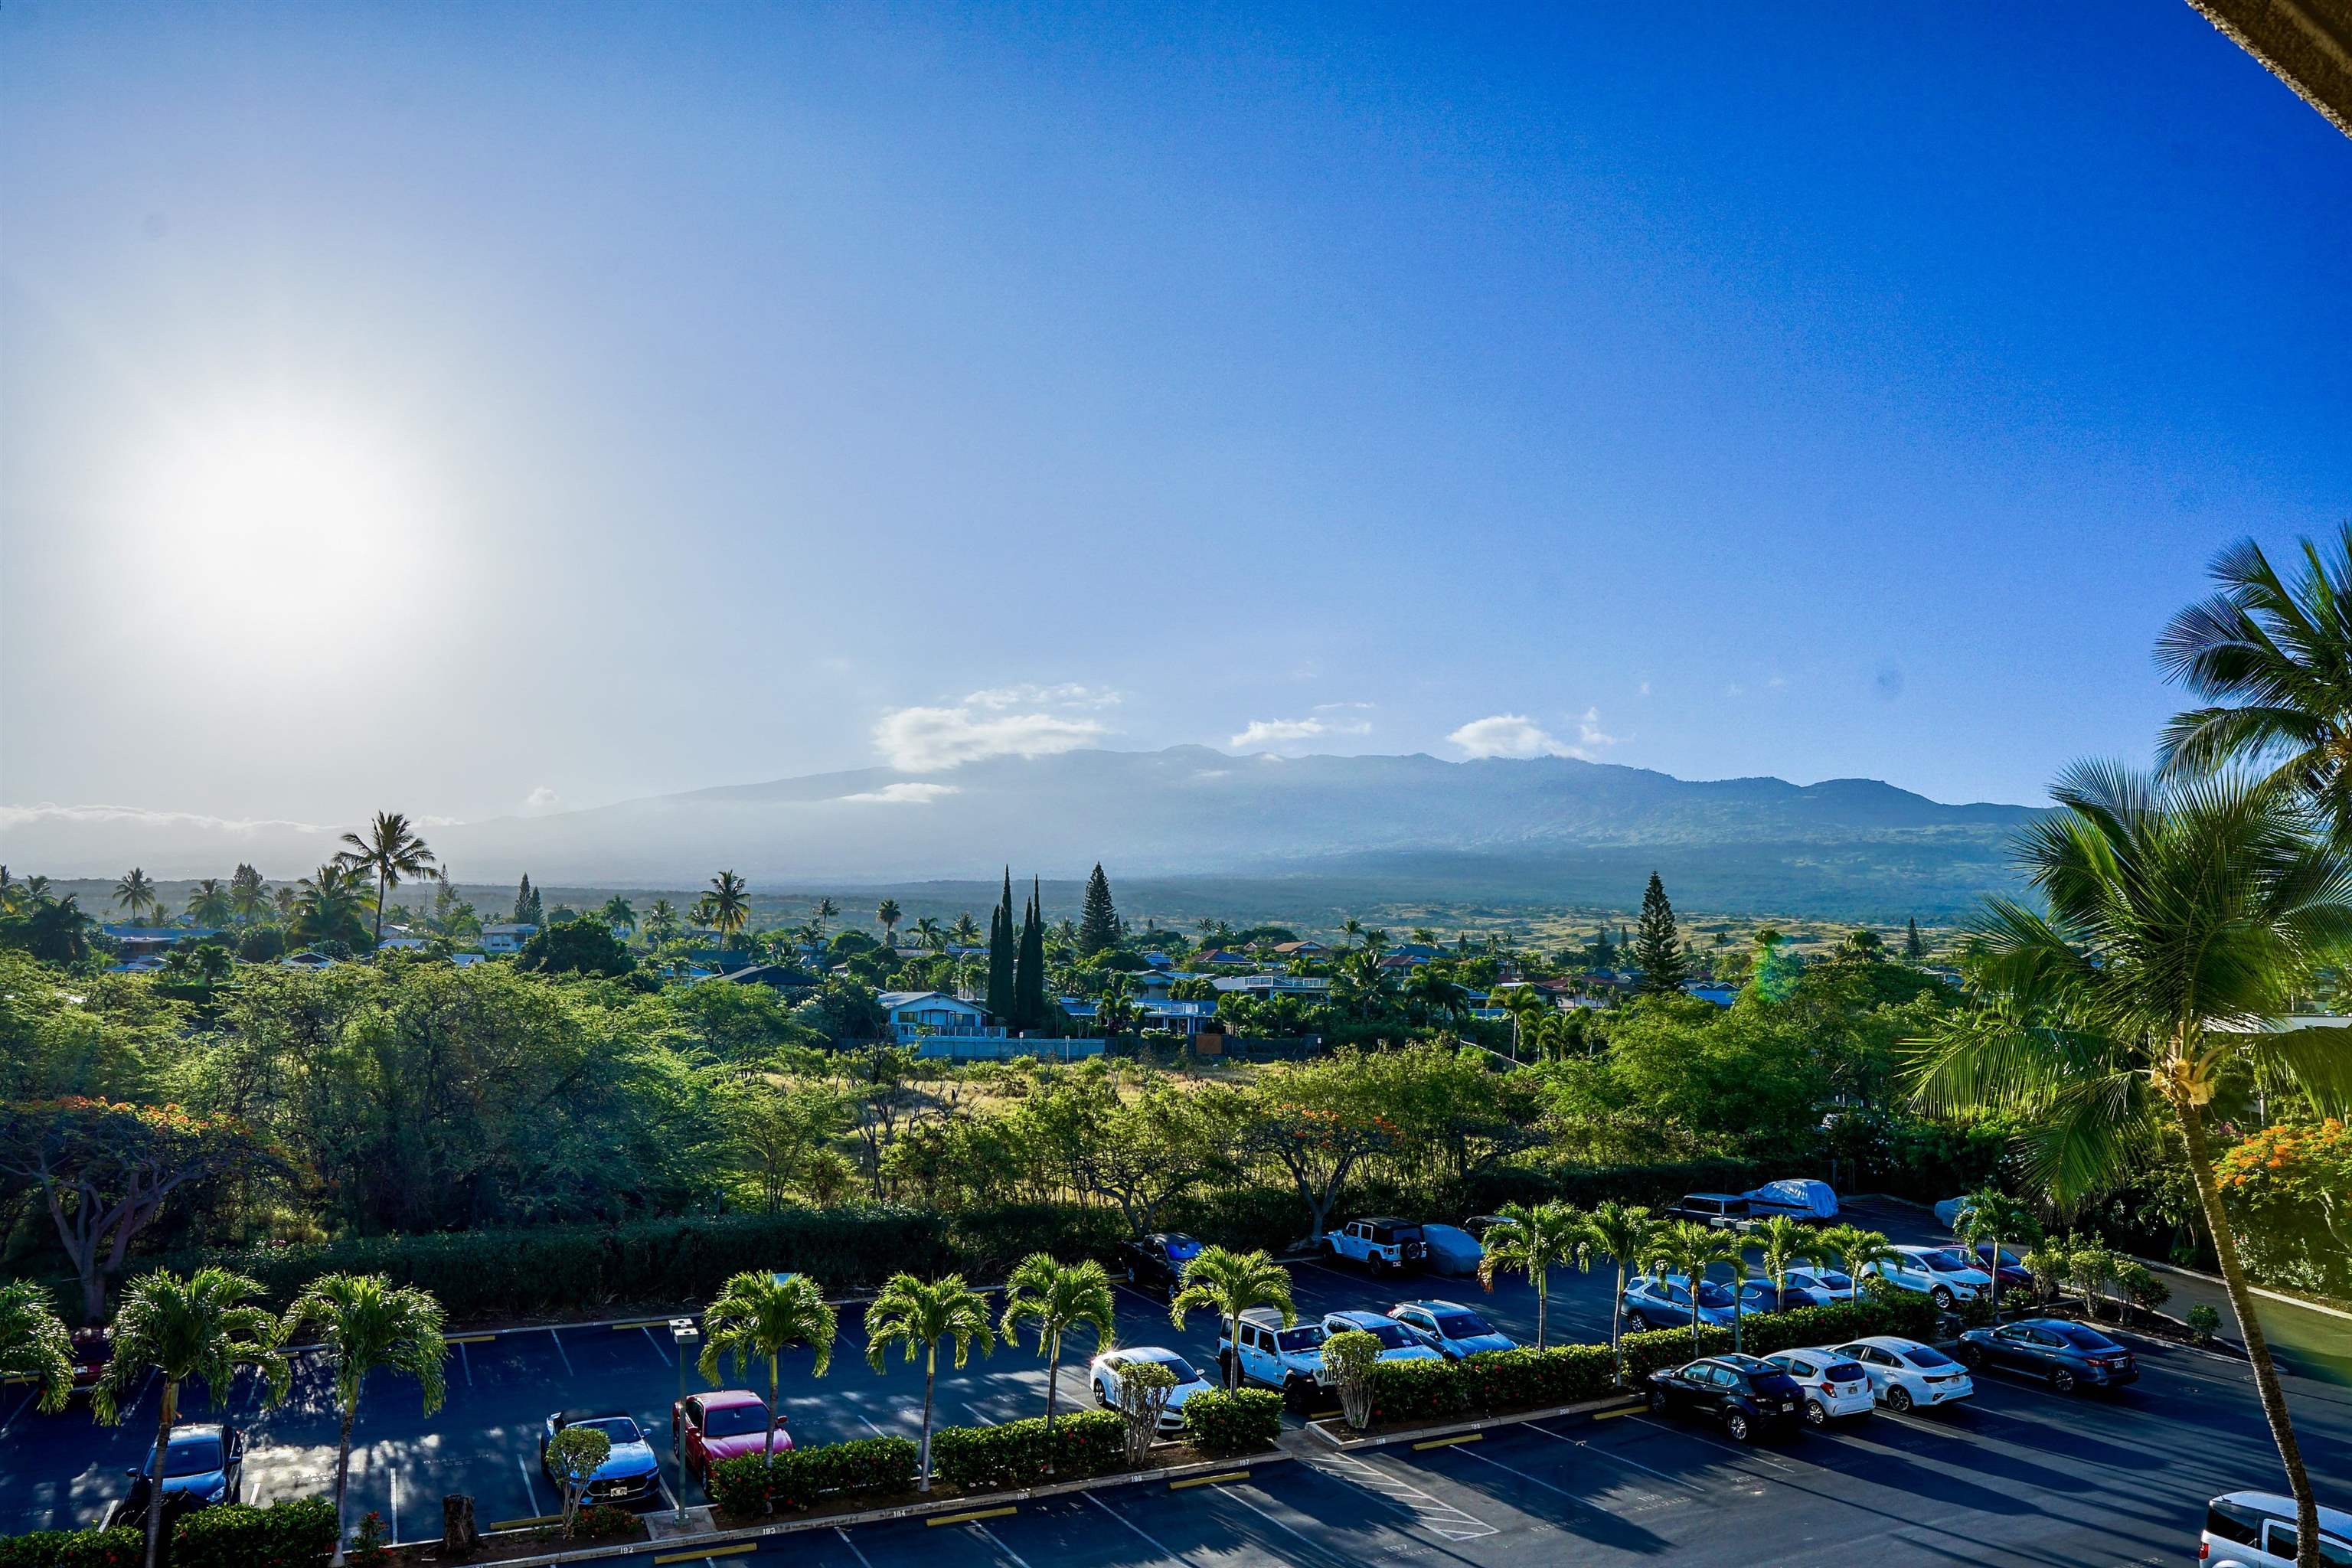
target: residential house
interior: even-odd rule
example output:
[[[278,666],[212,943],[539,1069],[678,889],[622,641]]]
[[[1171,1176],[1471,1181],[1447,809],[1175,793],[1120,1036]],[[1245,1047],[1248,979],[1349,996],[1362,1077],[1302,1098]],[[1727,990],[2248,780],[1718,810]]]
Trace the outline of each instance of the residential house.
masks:
[[[277,962],[279,967],[291,970],[315,972],[334,966],[337,961],[311,950],[303,950],[282,957]]]
[[[535,924],[501,922],[486,924],[481,928],[480,945],[486,952],[493,954],[511,954],[519,952],[540,928]]]
[[[1286,959],[1316,957],[1327,953],[1329,950],[1326,945],[1310,940],[1298,940],[1276,943],[1271,950],[1274,954]]]

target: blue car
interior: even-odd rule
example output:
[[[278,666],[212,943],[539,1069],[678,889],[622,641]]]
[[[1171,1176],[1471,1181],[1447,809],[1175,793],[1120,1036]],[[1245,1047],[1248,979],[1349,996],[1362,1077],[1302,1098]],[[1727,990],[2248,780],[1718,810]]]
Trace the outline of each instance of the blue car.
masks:
[[[245,1438],[241,1431],[215,1423],[196,1423],[174,1427],[164,1455],[163,1484],[167,1508],[175,1502],[186,1507],[204,1508],[239,1501]]]
[[[1678,1275],[1654,1277],[1639,1275],[1628,1282],[1622,1302],[1627,1322],[1637,1331],[1686,1328],[1692,1322],[1692,1300],[1687,1279]],[[1705,1326],[1730,1327],[1734,1319],[1734,1301],[1728,1286],[1706,1279],[1698,1286],[1698,1321]]]
[[[592,1477],[583,1500],[596,1504],[625,1505],[649,1501],[659,1497],[659,1469],[657,1458],[635,1420],[626,1414],[576,1411],[553,1413],[547,1417],[541,1441],[541,1469],[561,1492],[564,1481],[552,1467],[549,1448],[558,1433],[578,1426],[604,1431],[611,1446],[608,1457]]]
[[[2137,1358],[2126,1348],[2084,1324],[2063,1319],[2042,1318],[1969,1330],[1962,1334],[1958,1358],[1971,1370],[2000,1365],[2044,1378],[2059,1393],[2070,1393],[2080,1387],[2113,1388],[2137,1381]]]
[[[1741,1305],[1743,1311],[1748,1314],[1769,1313],[1813,1307],[1822,1304],[1822,1298],[1792,1282],[1778,1289],[1769,1279],[1749,1279],[1741,1283]]]
[[[1458,1303],[1442,1300],[1400,1302],[1388,1310],[1386,1316],[1404,1325],[1424,1342],[1452,1362],[1483,1352],[1517,1349],[1516,1342],[1493,1328],[1478,1313]]]

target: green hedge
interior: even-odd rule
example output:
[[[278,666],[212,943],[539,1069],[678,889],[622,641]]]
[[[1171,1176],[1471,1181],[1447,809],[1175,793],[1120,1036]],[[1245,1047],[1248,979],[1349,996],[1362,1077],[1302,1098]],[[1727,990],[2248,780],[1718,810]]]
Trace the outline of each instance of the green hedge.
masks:
[[[711,1468],[707,1489],[715,1503],[732,1515],[750,1516],[775,1509],[803,1510],[825,1495],[891,1494],[913,1489],[919,1461],[919,1444],[904,1437],[877,1437],[782,1451],[773,1456],[772,1465],[755,1454],[725,1460]]]
[[[1196,1394],[1182,1407],[1186,1435],[1195,1448],[1207,1456],[1220,1458],[1261,1451],[1274,1447],[1281,1430],[1284,1405],[1282,1394],[1266,1389],[1244,1389],[1230,1393],[1215,1390]]]
[[[1503,1411],[1565,1405],[1603,1396],[1614,1387],[1614,1362],[1608,1346],[1575,1344],[1536,1350],[1527,1348],[1479,1352],[1458,1363],[1468,1388],[1469,1407],[1484,1411]]]
[[[323,1498],[314,1497],[267,1505],[230,1505],[200,1510],[183,1518],[174,1531],[170,1555],[172,1568],[314,1568],[331,1555],[337,1536],[333,1505]]]
[[[1372,1417],[1375,1422],[1418,1422],[1446,1419],[1465,1414],[1469,1408],[1472,1382],[1457,1363],[1434,1360],[1378,1361],[1371,1368]]]
[[[106,1531],[40,1531],[18,1536],[0,1538],[0,1568],[142,1568],[144,1542],[141,1529],[127,1527]]]
[[[950,1427],[934,1431],[932,1441],[933,1468],[939,1479],[969,1490],[998,1490],[1034,1485],[1047,1479],[1075,1479],[1117,1472],[1125,1465],[1124,1419],[1117,1412],[1096,1410],[1067,1414],[1055,1420],[1052,1436],[1050,1478],[1046,1464],[1048,1452],[1044,1418],[1034,1417],[995,1426]]]

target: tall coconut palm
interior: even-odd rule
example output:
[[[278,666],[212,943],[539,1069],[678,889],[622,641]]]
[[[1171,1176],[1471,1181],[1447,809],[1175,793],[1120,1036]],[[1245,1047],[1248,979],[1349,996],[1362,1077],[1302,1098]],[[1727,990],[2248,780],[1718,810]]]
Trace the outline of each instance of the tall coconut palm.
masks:
[[[50,1414],[65,1408],[72,1390],[74,1372],[70,1334],[57,1310],[49,1290],[32,1280],[14,1280],[0,1286],[0,1377],[34,1384],[38,1409]]]
[[[2340,835],[2352,827],[2352,521],[2326,544],[2301,539],[2302,567],[2290,581],[2252,539],[2239,541],[2216,558],[2210,571],[2220,591],[2177,614],[2158,641],[2158,667],[2209,704],[2176,716],[2161,733],[2160,751],[2167,768],[2176,773],[2205,772],[2233,763],[2269,763],[2275,776],[2306,796]]]
[[[1211,1310],[1226,1326],[1228,1345],[1238,1347],[1240,1319],[1244,1312],[1262,1308],[1275,1310],[1286,1329],[1297,1321],[1288,1271],[1263,1250],[1242,1253],[1210,1246],[1186,1263],[1179,1290],[1171,1298],[1170,1319],[1181,1330],[1190,1311]],[[1236,1352],[1220,1356],[1223,1384],[1229,1391],[1239,1386],[1240,1369]]]
[[[226,924],[234,911],[229,890],[218,878],[207,878],[197,881],[185,905],[184,912],[193,922],[199,925],[216,927]]]
[[[278,1350],[282,1325],[265,1307],[247,1304],[262,1291],[257,1281],[216,1267],[205,1267],[186,1277],[159,1269],[132,1281],[121,1299],[113,1325],[113,1352],[108,1366],[91,1390],[93,1414],[102,1425],[118,1425],[125,1412],[124,1396],[137,1394],[152,1373],[162,1384],[151,1464],[144,1558],[147,1568],[156,1564],[164,1498],[163,1467],[183,1385],[201,1381],[213,1401],[225,1402],[238,1367],[251,1364],[261,1378],[265,1403],[282,1397],[289,1383],[289,1365]]]
[[[384,904],[390,891],[397,888],[404,878],[425,875],[436,862],[436,856],[422,838],[415,834],[404,814],[378,812],[364,833],[345,833],[341,839],[348,847],[338,854],[337,859],[362,874],[373,872],[376,882],[376,903],[373,939],[381,946]]]
[[[821,896],[813,907],[812,921],[817,929],[820,942],[822,942],[826,922],[839,914],[839,905],[831,896]]]
[[[1588,1217],[1564,1203],[1548,1202],[1532,1205],[1513,1203],[1497,1209],[1497,1222],[1483,1237],[1478,1275],[1482,1287],[1491,1292],[1496,1273],[1524,1273],[1536,1292],[1538,1306],[1536,1349],[1545,1347],[1548,1323],[1549,1277],[1552,1267],[1571,1264],[1589,1270],[1591,1255],[1592,1237]]]
[[[638,920],[633,906],[629,900],[616,893],[607,900],[598,912],[600,918],[616,935],[625,936],[634,934],[637,929]]]
[[[1975,923],[1967,967],[1975,1005],[1939,1030],[1916,1068],[1916,1098],[1927,1108],[1987,1107],[2019,1113],[2030,1172],[2063,1205],[2118,1181],[2128,1152],[2161,1129],[2177,1130],[2298,1514],[2305,1562],[2317,1563],[2316,1502],[2215,1177],[2210,1110],[2226,1075],[2242,1069],[2299,1089],[2325,1113],[2352,1103],[2352,1032],[2336,1028],[2271,1032],[2247,1024],[2287,1013],[2352,943],[2352,857],[2315,829],[2304,779],[2284,772],[2258,782],[2231,772],[2162,783],[2107,765],[2074,768],[2053,792],[2061,809],[2026,830],[2021,858],[2048,912],[1996,900]]]
[[[1115,1331],[1115,1301],[1108,1275],[1099,1263],[1091,1259],[1066,1267],[1045,1252],[1037,1252],[1025,1258],[1009,1276],[1000,1330],[1008,1343],[1018,1345],[1022,1322],[1035,1321],[1039,1353],[1047,1360],[1048,1383],[1045,1410],[1045,1429],[1049,1456],[1058,1389],[1058,1369],[1065,1336],[1079,1328],[1091,1331],[1097,1349],[1109,1345]]]
[[[979,942],[982,933],[977,922],[968,910],[960,914],[950,931],[955,943],[961,946],[972,946]]]
[[[644,927],[649,939],[657,944],[666,942],[676,936],[679,928],[679,921],[674,903],[666,898],[656,898],[651,903]]]
[[[700,899],[701,918],[717,932],[721,952],[726,949],[730,939],[747,925],[751,911],[746,883],[730,868],[711,879],[707,891]]]
[[[140,868],[134,867],[119,879],[113,890],[114,902],[135,922],[144,911],[152,910],[160,914],[161,903],[153,880]]]
[[[885,931],[887,946],[896,949],[896,931],[903,917],[901,907],[894,898],[884,898],[877,908],[877,920]]]
[[[1753,1235],[1760,1246],[1760,1268],[1774,1286],[1776,1304],[1785,1289],[1785,1274],[1796,1258],[1805,1256],[1813,1234],[1790,1215],[1778,1215],[1766,1219]]]
[[[929,1491],[931,1472],[930,1449],[935,1381],[941,1342],[951,1342],[953,1368],[962,1370],[975,1343],[983,1356],[992,1352],[995,1342],[987,1299],[969,1287],[961,1273],[928,1284],[903,1271],[887,1280],[866,1309],[867,1361],[877,1373],[884,1371],[888,1351],[895,1344],[903,1345],[905,1359],[910,1363],[922,1353],[925,1377],[919,1462],[919,1491]]]
[[[814,1351],[813,1375],[822,1377],[828,1372],[838,1321],[815,1281],[805,1276],[744,1271],[731,1277],[704,1313],[705,1343],[698,1363],[706,1382],[719,1383],[721,1355],[731,1357],[739,1377],[746,1363],[765,1360],[769,1380],[768,1426],[762,1447],[763,1464],[772,1464],[774,1419],[780,1402],[780,1356],[793,1345],[807,1344]]]
[[[1744,1268],[1744,1252],[1736,1236],[1691,1221],[1677,1221],[1663,1226],[1653,1236],[1651,1264],[1662,1273],[1681,1276],[1685,1281],[1690,1300],[1693,1354],[1700,1352],[1701,1312],[1701,1289],[1713,1265],[1730,1262],[1737,1270]],[[1738,1293],[1735,1289],[1735,1331],[1737,1334]]]
[[[380,1369],[406,1375],[419,1384],[425,1416],[438,1409],[446,1393],[444,1310],[436,1298],[420,1289],[395,1286],[384,1276],[341,1273],[316,1278],[295,1301],[282,1322],[285,1341],[292,1341],[309,1331],[318,1334],[333,1373],[339,1415],[339,1436],[333,1493],[337,1542],[331,1561],[339,1565],[344,1559],[346,1500],[352,1437],[367,1374]]]
[[[248,925],[259,918],[268,905],[265,881],[258,870],[249,864],[239,863],[229,880],[230,910],[240,924]]]
[[[1103,1029],[1106,1041],[1116,1041],[1137,1018],[1134,984],[1124,973],[1111,970],[1105,974],[1097,1005],[1097,1020]]]
[[[2003,1245],[2011,1240],[2029,1245],[2038,1238],[2039,1227],[2032,1209],[1989,1184],[1967,1196],[1952,1225],[1955,1237],[1971,1256],[1979,1245],[1990,1247],[1990,1257],[1984,1266],[1993,1283],[1988,1288],[1994,1322],[2000,1321],[2000,1259]]]
[[[291,936],[300,943],[339,941],[356,947],[367,939],[364,913],[369,897],[358,879],[362,873],[354,867],[332,861],[319,866],[311,876],[300,879],[293,897]]]
[[[1616,1266],[1616,1289],[1612,1297],[1612,1317],[1610,1341],[1621,1381],[1622,1376],[1622,1304],[1630,1268],[1641,1267],[1646,1260],[1658,1225],[1646,1206],[1624,1205],[1612,1198],[1597,1205],[1585,1219],[1590,1246],[1594,1252],[1612,1260]]]
[[[915,923],[914,929],[918,941],[926,951],[935,953],[943,952],[947,944],[946,933],[940,921],[932,917],[920,917]]]
[[[1862,1269],[1892,1262],[1897,1255],[1885,1234],[1846,1223],[1824,1227],[1813,1239],[1813,1253],[1822,1259],[1833,1260],[1853,1281],[1851,1299],[1859,1301],[1862,1297]]]

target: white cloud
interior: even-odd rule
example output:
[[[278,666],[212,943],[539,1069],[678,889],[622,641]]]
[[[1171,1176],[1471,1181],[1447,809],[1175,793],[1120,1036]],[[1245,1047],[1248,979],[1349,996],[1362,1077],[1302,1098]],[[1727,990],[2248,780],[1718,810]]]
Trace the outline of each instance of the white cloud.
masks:
[[[1048,686],[1028,683],[1018,684],[973,691],[961,699],[961,705],[997,710],[1018,707],[1053,707],[1096,710],[1115,706],[1123,700],[1123,694],[1115,690],[1089,687],[1074,682]]]
[[[943,796],[960,793],[960,786],[921,782],[894,782],[877,790],[852,794],[835,798],[841,803],[929,805]]]
[[[1562,756],[1574,754],[1571,749],[1522,714],[1497,714],[1465,723],[1445,738],[1470,758],[1529,758],[1546,755]]]
[[[279,819],[233,819],[200,814],[101,805],[67,805],[47,803],[29,806],[0,805],[0,829],[29,828],[47,823],[142,827],[183,827],[242,836],[289,831],[305,834],[324,834],[338,831],[330,827]]]
[[[562,810],[562,799],[552,787],[542,784],[533,788],[523,801],[522,811],[532,816]]]
[[[1098,721],[1043,712],[995,713],[961,705],[952,707],[913,707],[887,711],[875,727],[875,745],[890,765],[906,772],[938,772],[968,763],[1007,754],[1029,758],[1076,750],[1098,740],[1108,731]]]
[[[1366,734],[1372,728],[1368,721],[1310,718],[1251,721],[1244,731],[1231,737],[1229,743],[1236,751],[1258,751],[1326,736]],[[1369,707],[1368,704],[1325,704],[1318,710],[1326,711]]]
[[[1597,707],[1588,709],[1579,722],[1579,738],[1581,747],[1597,750],[1618,744],[1618,739],[1604,732],[1600,726],[1600,716]]]

